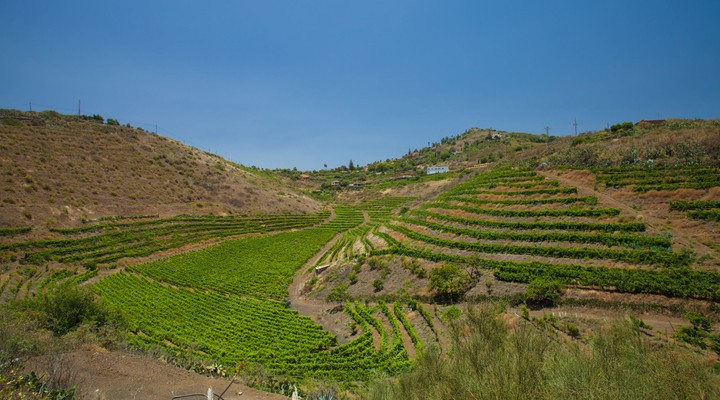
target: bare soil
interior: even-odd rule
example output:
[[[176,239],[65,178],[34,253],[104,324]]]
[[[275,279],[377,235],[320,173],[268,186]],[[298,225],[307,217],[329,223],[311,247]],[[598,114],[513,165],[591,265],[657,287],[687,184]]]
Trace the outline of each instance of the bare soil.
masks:
[[[83,219],[91,220],[103,216],[126,215],[159,215],[163,217],[180,214],[283,213],[319,212],[321,206],[317,201],[280,183],[213,155],[171,139],[137,129],[120,126],[110,126],[88,121],[80,121],[75,117],[45,117],[38,113],[23,113],[29,118],[26,126],[11,126],[0,124],[0,227],[33,226],[35,231],[47,234],[46,227],[79,225]]]
[[[227,400],[275,400],[288,399],[283,396],[259,391],[234,382],[230,385],[230,379],[208,377],[143,356],[132,353],[85,350],[51,356],[46,356],[30,359],[26,365],[26,373],[33,371],[40,375],[48,376],[60,373],[72,378],[72,382],[77,383],[76,396],[80,399],[94,400],[113,399],[149,399],[168,400],[176,396],[192,394],[207,394],[209,387],[218,395],[228,388],[223,398]]]

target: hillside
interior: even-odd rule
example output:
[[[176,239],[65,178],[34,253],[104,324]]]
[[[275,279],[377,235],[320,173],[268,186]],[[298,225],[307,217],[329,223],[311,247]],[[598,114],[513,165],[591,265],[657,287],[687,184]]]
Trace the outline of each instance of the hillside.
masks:
[[[688,398],[716,398],[720,349],[720,177],[717,121],[678,120],[649,125],[620,124],[608,130],[564,138],[474,129],[389,161],[320,171],[246,169],[147,132],[47,113],[41,115],[16,113],[3,118],[4,174],[11,196],[2,211],[25,223],[40,221],[31,232],[0,230],[0,298],[4,305],[0,333],[25,339],[28,344],[19,351],[10,340],[0,354],[40,354],[50,345],[77,350],[79,343],[144,352],[176,366],[211,375],[237,375],[249,386],[286,395],[295,384],[312,400],[330,392],[346,398],[456,398],[451,388],[479,379],[491,388],[504,381],[496,399],[534,387],[536,398],[564,398],[568,387],[581,386],[584,398],[599,391],[592,377],[607,373],[606,355],[618,354],[619,373],[635,376],[629,381],[607,376],[608,394],[597,398],[620,398],[640,381],[643,393],[686,391]],[[409,396],[400,382],[436,372],[424,382],[449,394]],[[89,314],[68,328],[54,313],[68,303]],[[696,381],[676,382],[675,358],[683,360],[682,375],[692,370]],[[426,176],[424,166],[446,164],[451,172]],[[530,366],[541,374],[516,378],[511,372]],[[127,388],[107,377],[107,393]],[[65,216],[39,218],[42,207]],[[30,236],[48,226],[49,241]],[[476,371],[466,366],[480,360],[488,365]],[[574,375],[579,364],[589,368],[581,378]],[[21,142],[24,135],[34,138],[34,148]],[[52,175],[52,164],[69,171]],[[323,207],[306,195],[328,200]],[[110,310],[121,315],[114,325]],[[280,214],[240,215],[260,211]],[[86,305],[100,298],[102,307]],[[233,203],[232,192],[245,196]],[[162,181],[185,184],[167,187]],[[92,369],[81,373],[93,379]]]
[[[306,213],[320,211],[320,204],[306,195],[295,192],[274,180],[257,175],[221,158],[164,137],[131,127],[105,124],[95,119],[61,115],[51,111],[39,112],[22,112],[11,110],[0,110],[0,173],[2,177],[0,227],[11,227],[31,225],[48,227],[77,225],[82,221],[106,216],[153,215],[164,217],[182,214],[210,214]]]

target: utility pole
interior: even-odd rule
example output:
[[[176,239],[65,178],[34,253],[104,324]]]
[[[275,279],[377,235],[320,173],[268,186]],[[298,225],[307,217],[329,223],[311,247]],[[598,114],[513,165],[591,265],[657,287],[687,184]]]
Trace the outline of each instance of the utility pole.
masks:
[[[157,124],[155,124],[155,133],[157,136],[157,130],[158,132],[157,125]]]
[[[574,136],[577,136],[577,122],[575,117],[573,122],[574,130]]]
[[[81,115],[81,100],[78,100],[78,117],[82,116]]]
[[[549,153],[549,131],[551,129],[547,126],[545,127],[546,133],[546,139],[547,137],[546,146],[546,153]]]

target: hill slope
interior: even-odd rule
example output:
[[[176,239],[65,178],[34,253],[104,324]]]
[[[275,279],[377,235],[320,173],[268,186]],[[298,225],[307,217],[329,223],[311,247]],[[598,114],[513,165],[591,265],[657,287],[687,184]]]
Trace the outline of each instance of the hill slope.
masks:
[[[321,207],[315,200],[293,191],[273,180],[253,174],[221,158],[170,139],[130,127],[103,124],[95,120],[85,120],[76,116],[64,116],[51,111],[26,113],[12,110],[0,110],[0,174],[3,178],[0,193],[0,226],[41,225],[72,225],[83,219],[92,219],[102,216],[156,214],[166,216],[188,213],[217,214],[294,213],[317,212]]]

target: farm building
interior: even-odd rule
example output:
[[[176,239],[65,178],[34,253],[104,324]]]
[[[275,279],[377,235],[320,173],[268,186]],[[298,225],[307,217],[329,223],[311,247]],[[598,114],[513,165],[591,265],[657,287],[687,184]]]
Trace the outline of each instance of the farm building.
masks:
[[[430,175],[440,173],[445,173],[449,172],[449,167],[445,166],[428,166],[427,169],[427,175]]]

